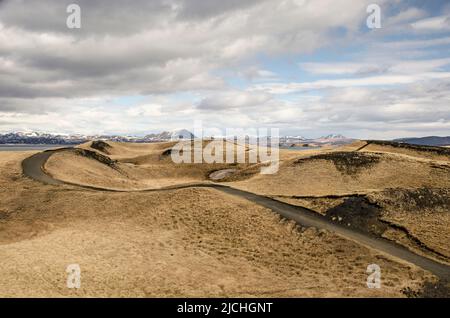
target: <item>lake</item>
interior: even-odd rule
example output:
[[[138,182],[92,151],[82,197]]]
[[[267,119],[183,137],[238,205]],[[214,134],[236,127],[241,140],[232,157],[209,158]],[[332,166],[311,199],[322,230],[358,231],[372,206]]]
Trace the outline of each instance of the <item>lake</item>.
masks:
[[[0,152],[3,151],[41,151],[45,150],[50,149],[65,147],[72,147],[69,145],[52,145],[32,144],[0,144]]]

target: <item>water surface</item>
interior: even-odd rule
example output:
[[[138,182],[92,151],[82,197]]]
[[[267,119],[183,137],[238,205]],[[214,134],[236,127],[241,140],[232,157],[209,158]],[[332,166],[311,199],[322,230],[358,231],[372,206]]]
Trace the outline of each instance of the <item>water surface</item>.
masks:
[[[56,145],[54,144],[50,145],[38,144],[0,144],[0,152],[3,151],[32,151],[30,150],[37,151],[41,151],[45,150],[50,149],[65,147],[72,147],[69,145]]]

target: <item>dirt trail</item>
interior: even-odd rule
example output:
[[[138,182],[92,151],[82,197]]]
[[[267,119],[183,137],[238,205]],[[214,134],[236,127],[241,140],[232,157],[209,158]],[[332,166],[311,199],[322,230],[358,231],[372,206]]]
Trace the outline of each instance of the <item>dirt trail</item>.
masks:
[[[303,226],[329,230],[342,236],[413,264],[431,272],[443,280],[450,280],[450,266],[448,266],[423,256],[418,255],[400,245],[385,239],[374,237],[369,234],[334,223],[323,216],[313,211],[303,207],[295,206],[264,196],[223,185],[210,183],[180,185],[155,189],[139,190],[139,192],[162,191],[177,189],[199,187],[207,187],[212,188],[243,198],[272,210],[284,217],[295,221]],[[60,149],[56,150],[51,150],[33,155],[22,162],[23,174],[35,180],[52,185],[62,185],[67,184],[97,191],[128,192],[137,192],[135,191],[125,191],[108,189],[64,182],[53,178],[44,172],[43,167],[50,156],[54,153],[60,151],[65,151],[65,149]]]

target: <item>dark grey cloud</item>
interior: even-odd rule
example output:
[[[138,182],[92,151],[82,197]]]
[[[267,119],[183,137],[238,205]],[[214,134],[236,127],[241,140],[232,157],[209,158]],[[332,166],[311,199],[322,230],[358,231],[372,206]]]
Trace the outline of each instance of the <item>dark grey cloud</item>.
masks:
[[[47,112],[51,112],[58,111],[59,107],[54,104],[50,104],[41,99],[35,100],[37,99],[21,98],[7,98],[3,97],[5,98],[0,98],[0,113],[9,113],[14,112],[12,113],[31,114],[46,114]]]
[[[234,0],[223,1],[219,0],[130,0],[126,1],[120,0],[43,0],[33,3],[29,1],[17,0],[3,0],[0,20],[9,25],[18,27],[35,32],[50,32],[73,33],[66,26],[66,9],[69,4],[75,3],[80,6],[82,14],[82,28],[76,31],[80,37],[92,35],[102,36],[110,34],[117,35],[129,35],[146,29],[153,28],[175,21],[181,22],[186,21],[211,19],[242,10],[262,3],[262,0],[250,0],[246,1]]]
[[[308,13],[295,1],[279,4],[272,1],[230,1],[162,0],[158,1],[84,0],[75,1],[81,7],[82,29],[67,29],[66,24],[66,8],[73,0],[50,0],[34,1],[8,0],[3,3],[0,12],[0,60],[4,60],[10,69],[3,71],[16,73],[7,80],[17,87],[3,90],[4,96],[16,97],[55,96],[77,96],[108,93],[159,93],[218,88],[223,80],[214,73],[222,68],[239,68],[239,62],[253,57],[262,52],[271,54],[295,51],[302,52],[320,46],[318,39],[328,31],[327,19],[331,19],[333,24],[352,25],[355,17],[359,17],[359,7],[350,15],[338,19],[331,13],[323,10],[319,18],[311,19]],[[315,11],[321,5],[306,1],[304,9]],[[277,10],[278,14],[274,15],[272,10]]]
[[[232,13],[259,4],[266,0],[248,0],[244,1],[240,0],[215,1],[193,0],[182,0],[180,1],[176,1],[174,2],[180,6],[180,10],[178,12],[178,17],[184,19],[201,19],[210,18],[223,15]]]
[[[117,34],[127,35],[152,26],[170,16],[172,10],[170,5],[170,1],[156,1],[134,0],[127,1],[113,0],[98,0],[94,1],[86,0],[42,0],[38,2],[33,1],[13,0],[3,0],[2,9],[0,12],[0,21],[11,26],[16,26],[34,32],[51,32],[72,33],[74,32],[66,27],[66,19],[68,15],[66,11],[68,5],[74,3],[80,5],[82,16],[82,28],[76,32],[79,36]]]

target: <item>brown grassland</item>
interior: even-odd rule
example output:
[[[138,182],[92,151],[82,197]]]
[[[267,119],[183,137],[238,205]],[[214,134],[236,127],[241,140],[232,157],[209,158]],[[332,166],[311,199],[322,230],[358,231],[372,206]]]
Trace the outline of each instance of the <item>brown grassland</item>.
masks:
[[[192,183],[211,183],[210,174],[221,169],[233,168],[233,172],[222,179],[220,183],[314,210],[330,219],[397,242],[417,253],[450,265],[450,156],[379,145],[369,145],[358,151],[364,145],[363,141],[338,148],[329,147],[316,150],[281,150],[279,172],[271,176],[258,174],[261,164],[174,164],[169,156],[173,143],[138,144],[106,143],[84,144],[75,150],[59,152],[51,156],[43,169],[54,178],[72,183],[133,192],[96,191],[71,185],[44,185],[22,175],[21,161],[34,152],[0,152],[0,276],[0,296],[103,297],[115,296],[122,297],[220,297],[405,297],[407,291],[415,291],[420,294],[427,284],[436,282],[437,278],[423,269],[325,230],[302,227],[282,219],[274,212],[249,201],[212,189],[199,187],[148,192],[131,191]],[[66,285],[66,266],[74,263],[79,264],[82,271],[82,288],[69,290]],[[367,264],[378,263],[382,269],[382,289],[370,289],[366,287]]]

